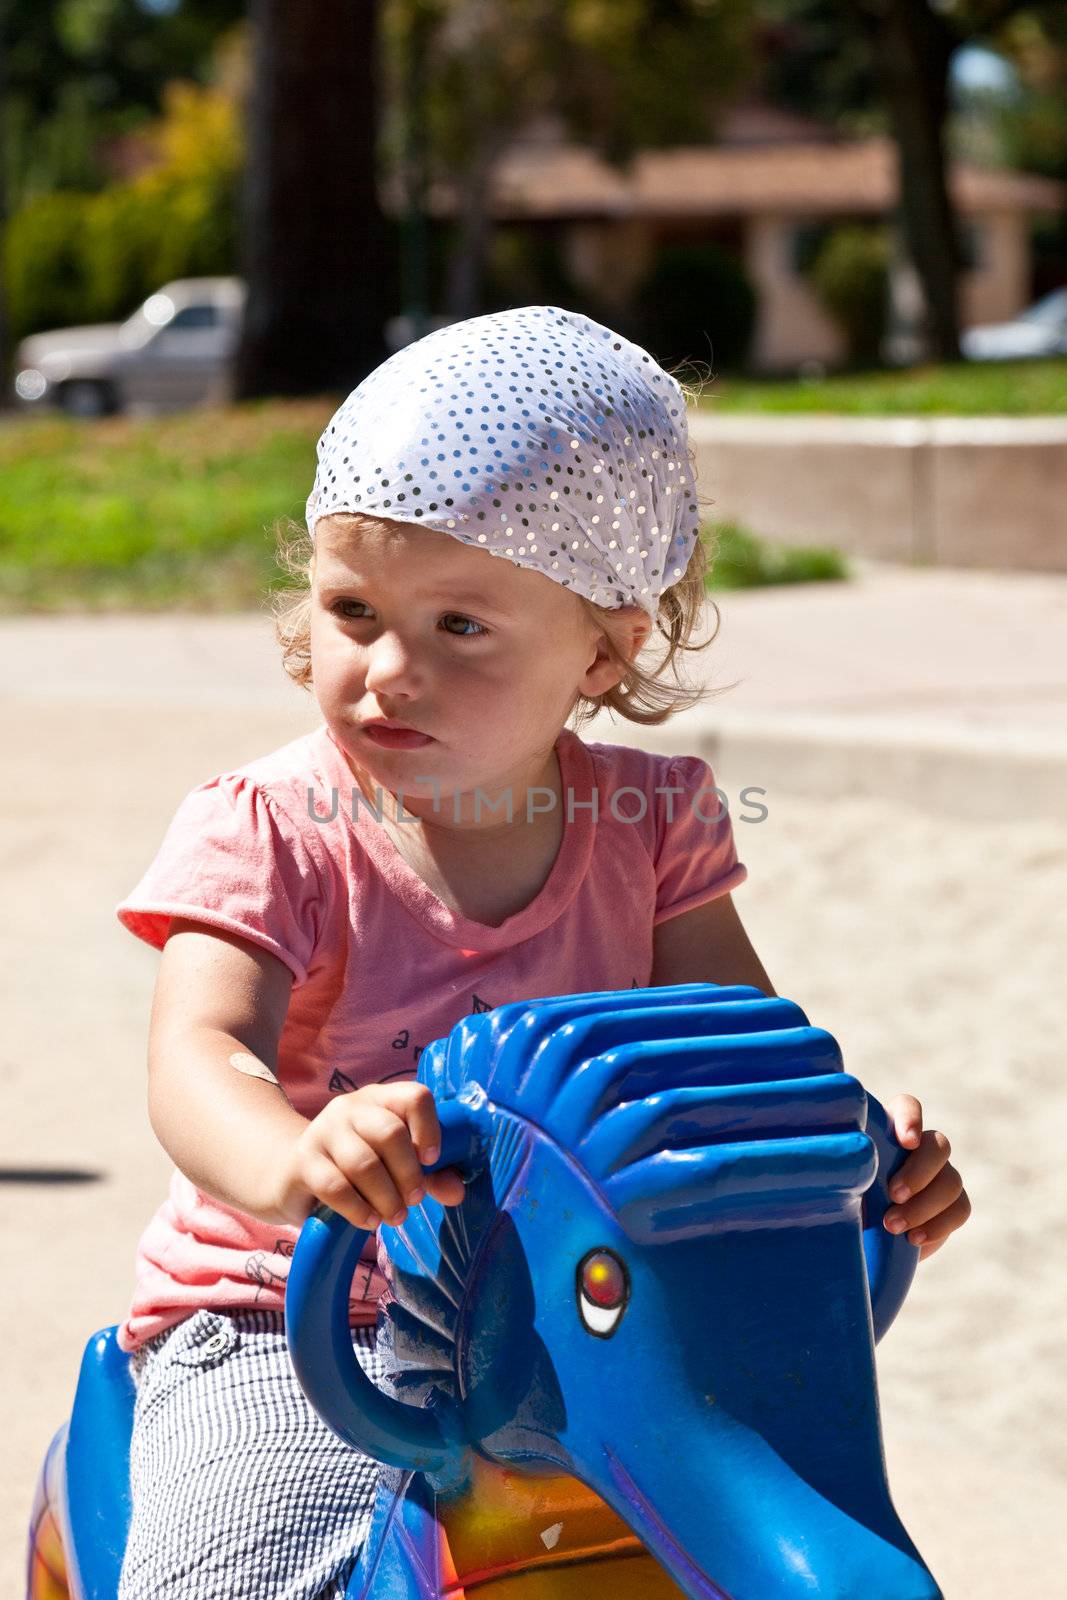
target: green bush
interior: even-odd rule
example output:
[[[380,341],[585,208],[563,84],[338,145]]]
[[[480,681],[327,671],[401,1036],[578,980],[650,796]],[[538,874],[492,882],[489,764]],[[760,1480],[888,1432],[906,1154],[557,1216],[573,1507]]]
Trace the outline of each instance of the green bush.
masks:
[[[517,226],[499,226],[493,231],[482,301],[486,311],[496,311],[523,304],[551,304],[572,308],[578,291],[567,270],[558,240],[548,233]]]
[[[743,367],[754,332],[757,303],[756,293],[743,267],[734,258],[712,244],[664,246],[653,268],[637,289],[634,304],[639,339],[666,367],[674,369],[687,362],[708,363],[717,371]]]
[[[2,262],[13,340],[42,329],[125,318],[138,303],[171,278],[233,273],[237,256],[238,187],[241,161],[238,113],[234,102],[218,90],[178,82],[168,88],[165,117],[150,133],[156,164],[136,178],[89,195],[63,190],[31,201],[14,214],[5,233]]]
[[[816,254],[807,275],[816,294],[845,336],[850,362],[869,366],[878,362],[886,325],[888,306],[889,242],[884,229],[845,224],[831,230]]]
[[[521,225],[501,225],[494,229],[480,305],[485,312],[492,312],[529,304],[554,305],[586,315],[613,328],[616,324],[615,309],[587,286],[574,278],[567,265],[565,251],[558,231]]]
[[[830,547],[781,546],[764,541],[733,521],[714,524],[705,537],[711,569],[707,585],[708,589],[733,589],[805,582],[841,580],[849,576],[847,564],[841,553]]]
[[[88,219],[94,196],[62,191],[40,197],[28,203],[10,221],[4,236],[4,266],[7,309],[13,336],[19,338],[31,331],[93,320],[87,295],[86,242]]]

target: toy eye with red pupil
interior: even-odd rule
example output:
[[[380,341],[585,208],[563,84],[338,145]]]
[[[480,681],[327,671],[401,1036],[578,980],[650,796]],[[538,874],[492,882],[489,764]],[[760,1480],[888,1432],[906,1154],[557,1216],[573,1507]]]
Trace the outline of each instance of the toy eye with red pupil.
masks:
[[[623,1319],[630,1296],[629,1275],[624,1261],[612,1249],[592,1249],[576,1266],[575,1284],[578,1315],[586,1331],[599,1338],[608,1339],[614,1334]]]
[[[582,1289],[590,1301],[599,1308],[612,1309],[624,1302],[626,1286],[625,1278],[621,1265],[616,1258],[606,1253],[599,1253],[592,1256],[585,1262],[582,1272]]]

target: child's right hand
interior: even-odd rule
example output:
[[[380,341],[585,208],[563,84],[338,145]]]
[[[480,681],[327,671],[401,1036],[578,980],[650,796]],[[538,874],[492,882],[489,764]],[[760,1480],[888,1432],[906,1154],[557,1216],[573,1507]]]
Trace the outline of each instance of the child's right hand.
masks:
[[[453,1167],[428,1175],[421,1168],[439,1158],[440,1129],[432,1093],[425,1085],[405,1081],[368,1086],[336,1097],[309,1123],[293,1145],[281,1176],[280,1210],[294,1226],[300,1226],[318,1202],[325,1203],[359,1229],[375,1230],[383,1220],[397,1226],[406,1218],[408,1205],[417,1204],[427,1192],[443,1205],[459,1205],[465,1194],[464,1182]]]

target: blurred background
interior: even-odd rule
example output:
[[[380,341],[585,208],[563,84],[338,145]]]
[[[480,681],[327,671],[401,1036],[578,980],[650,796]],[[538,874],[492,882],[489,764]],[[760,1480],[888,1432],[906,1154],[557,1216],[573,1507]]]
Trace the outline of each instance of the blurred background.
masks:
[[[869,0],[847,8],[814,0],[386,0],[353,6],[330,0],[302,12],[262,0],[2,0],[0,362],[5,419],[0,445],[7,501],[0,526],[0,608],[114,605],[243,607],[277,581],[266,520],[302,511],[304,445],[343,395],[389,352],[435,325],[519,303],[559,303],[634,337],[694,388],[697,451],[713,448],[721,582],[763,581],[774,561],[754,540],[791,546],[778,577],[838,571],[826,552],[1064,570],[1064,542],[1049,533],[1048,497],[1063,490],[1062,457],[1031,419],[1063,414],[1067,396],[1067,32],[1062,7],[981,0]],[[1018,418],[1014,429],[985,425],[985,485],[975,501],[972,457],[937,417]],[[768,496],[768,447],[814,463],[804,497]],[[870,451],[900,479],[886,505],[870,490]],[[1045,495],[1027,509],[1021,473],[1038,463]],[[797,413],[844,419],[805,432]],[[910,435],[878,421],[930,418]]]
[[[974,1204],[973,1221],[928,1262],[878,1358],[890,1483],[903,1518],[951,1600],[1059,1593],[1066,1556],[1067,1404],[1062,1368],[1065,1075],[1061,994],[1067,915],[1067,18],[1063,5],[972,0],[476,0],[0,0],[0,685],[4,1128],[0,1162],[10,1277],[2,1330],[12,1469],[0,1509],[0,1587],[18,1594],[33,1479],[49,1438],[66,1414],[87,1335],[124,1315],[137,1236],[162,1196],[169,1169],[144,1114],[144,1045],[157,956],[118,927],[112,908],[142,874],[185,792],[316,724],[315,702],[284,678],[269,616],[279,524],[302,519],[319,434],[342,397],[393,350],[443,323],[514,305],[548,302],[586,313],[641,343],[686,383],[712,569],[707,619],[719,635],[691,669],[712,691],[702,706],[655,729],[598,720],[585,736],[704,755],[730,798],[761,788],[767,817],[735,825],[750,877],[736,901],[774,983],[840,1039],[849,1068],[881,1099],[908,1088],[950,1137]]]

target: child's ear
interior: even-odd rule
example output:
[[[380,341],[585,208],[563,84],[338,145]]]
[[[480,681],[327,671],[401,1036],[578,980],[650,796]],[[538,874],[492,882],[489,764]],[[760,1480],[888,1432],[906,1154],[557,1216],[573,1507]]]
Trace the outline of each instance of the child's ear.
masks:
[[[628,626],[631,648],[626,652],[629,660],[633,661],[647,642],[652,630],[652,618],[644,608],[635,605],[622,608],[628,617]]]
[[[641,606],[631,605],[612,610],[612,639],[616,650],[629,662],[633,661],[649,638],[652,625],[650,615]],[[610,651],[607,633],[601,632],[595,640],[596,653],[585,672],[579,687],[586,696],[595,696],[605,693],[622,681],[624,669],[619,666]]]

